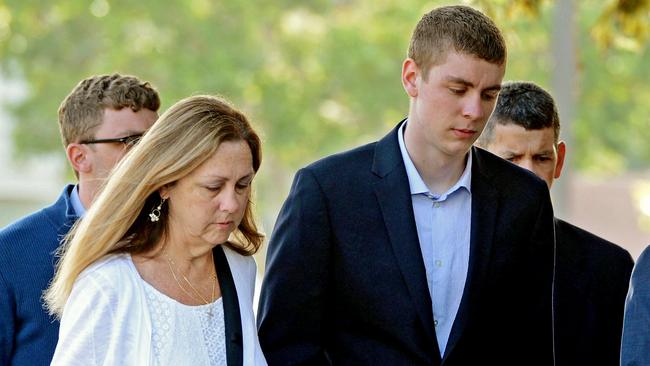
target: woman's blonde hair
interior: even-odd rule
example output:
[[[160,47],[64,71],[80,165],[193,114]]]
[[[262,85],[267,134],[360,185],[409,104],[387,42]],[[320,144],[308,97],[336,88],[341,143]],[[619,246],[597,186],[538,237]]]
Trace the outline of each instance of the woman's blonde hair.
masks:
[[[90,265],[109,254],[122,252],[141,253],[149,250],[164,237],[167,229],[167,208],[163,205],[160,221],[153,223],[149,221],[149,212],[160,203],[159,189],[186,176],[214,154],[223,141],[245,141],[251,149],[254,172],[258,171],[261,160],[260,140],[245,116],[222,99],[211,96],[194,96],[179,101],[163,114],[142,139],[115,168],[102,190],[82,220],[78,221],[68,234],[59,250],[60,259],[53,281],[43,296],[50,313],[60,317],[74,283],[80,273]],[[260,248],[264,236],[257,229],[249,200],[242,220],[234,234],[236,241],[230,241],[224,244],[244,255],[252,255]]]

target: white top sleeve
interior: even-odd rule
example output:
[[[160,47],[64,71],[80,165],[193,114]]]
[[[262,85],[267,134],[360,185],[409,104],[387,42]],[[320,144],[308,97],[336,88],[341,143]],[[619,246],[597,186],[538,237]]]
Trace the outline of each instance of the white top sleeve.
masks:
[[[117,294],[107,289],[102,289],[91,276],[86,276],[76,281],[64,310],[59,335],[59,339],[54,357],[51,365],[105,365],[107,359],[108,345],[112,343],[111,338],[115,337],[118,332],[114,332],[112,328],[116,325],[114,319],[114,311]]]

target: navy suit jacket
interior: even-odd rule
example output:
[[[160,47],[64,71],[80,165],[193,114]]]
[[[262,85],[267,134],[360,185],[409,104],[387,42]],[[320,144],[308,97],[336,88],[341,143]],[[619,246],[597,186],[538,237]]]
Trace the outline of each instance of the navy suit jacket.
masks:
[[[68,185],[54,204],[19,220],[0,231],[0,365],[50,365],[58,339],[59,323],[54,317],[49,316],[43,306],[41,296],[54,275],[55,261],[54,254],[63,238],[77,219],[69,197],[75,185]]]
[[[399,148],[396,128],[380,141],[326,158],[298,171],[287,199],[280,213],[268,248],[266,272],[259,305],[258,324],[261,346],[270,365],[323,364],[348,365],[523,365],[550,365],[552,361],[552,318],[551,301],[554,247],[552,209],[546,185],[535,176],[481,149],[473,148],[471,234],[469,271],[462,299],[444,356],[439,354],[428,287],[414,217],[408,180]]]
[[[557,251],[556,288],[555,298],[556,310],[556,366],[589,365],[618,365],[619,361],[624,307],[630,276],[634,262],[629,253],[620,247],[557,218],[555,224]]]

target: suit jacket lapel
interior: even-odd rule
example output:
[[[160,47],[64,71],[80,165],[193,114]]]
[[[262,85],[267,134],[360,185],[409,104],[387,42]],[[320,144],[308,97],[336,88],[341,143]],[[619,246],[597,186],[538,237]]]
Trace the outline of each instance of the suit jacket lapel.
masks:
[[[480,306],[480,298],[483,287],[482,283],[485,278],[489,264],[498,209],[498,194],[496,189],[491,185],[487,168],[481,158],[481,153],[473,146],[471,150],[473,161],[471,189],[472,193],[471,231],[470,242],[470,254],[467,278],[458,312],[456,316],[445,352],[445,357],[450,354],[462,335],[467,323],[471,321],[475,306]]]
[[[239,302],[235,285],[230,268],[222,247],[219,245],[213,249],[214,261],[223,300],[226,344],[227,362],[228,366],[241,366],[243,363],[243,347],[241,318]]]
[[[413,211],[409,184],[401,155],[397,138],[397,127],[376,145],[372,171],[381,179],[375,183],[375,191],[388,233],[390,242],[405,283],[426,332],[431,339],[431,346],[438,350],[433,321],[432,304],[427,284],[426,275],[418,238]]]

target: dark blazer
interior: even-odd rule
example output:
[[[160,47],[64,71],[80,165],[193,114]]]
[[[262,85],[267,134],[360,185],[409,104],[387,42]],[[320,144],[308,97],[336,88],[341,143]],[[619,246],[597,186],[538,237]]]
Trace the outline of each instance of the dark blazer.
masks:
[[[557,254],[556,285],[555,301],[556,307],[556,366],[589,365],[619,365],[619,360],[625,301],[630,277],[634,262],[629,253],[622,248],[564,221],[555,219]]]
[[[74,185],[67,185],[58,199],[54,204],[38,211],[0,230],[0,365],[49,365],[57,343],[59,327],[59,323],[54,317],[50,317],[44,309],[41,296],[54,275],[55,261],[54,254],[62,239],[78,218],[69,199]]]
[[[266,272],[259,305],[258,324],[261,346],[270,365],[319,364],[352,365],[550,365],[552,358],[551,299],[554,243],[552,210],[546,185],[531,174],[483,150],[473,147],[471,236],[469,270],[463,296],[444,356],[439,355],[433,320],[432,306],[417,234],[407,176],[400,152],[396,128],[380,141],[326,158],[298,171],[287,199],[280,213],[268,248]]]

